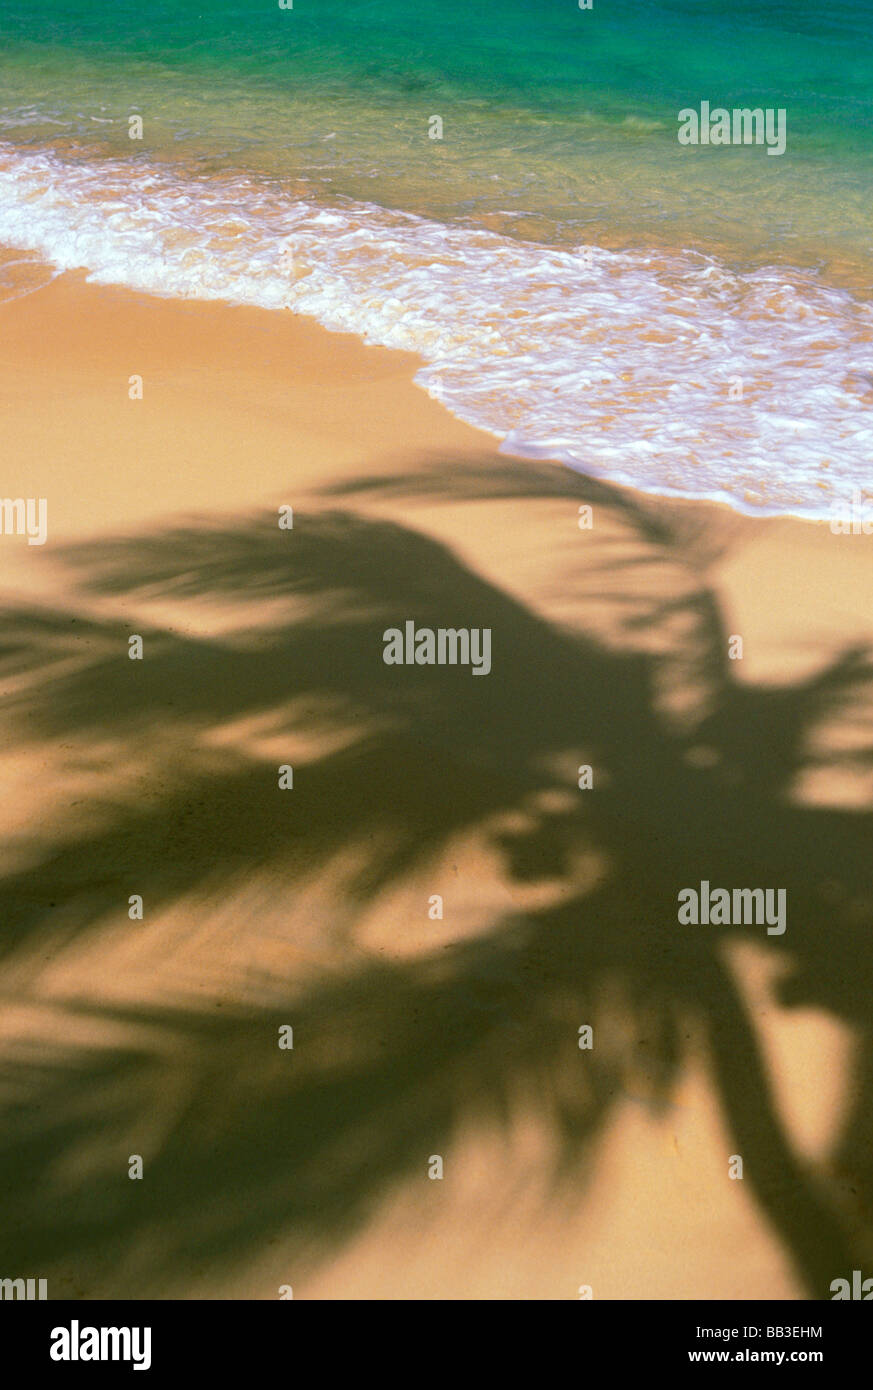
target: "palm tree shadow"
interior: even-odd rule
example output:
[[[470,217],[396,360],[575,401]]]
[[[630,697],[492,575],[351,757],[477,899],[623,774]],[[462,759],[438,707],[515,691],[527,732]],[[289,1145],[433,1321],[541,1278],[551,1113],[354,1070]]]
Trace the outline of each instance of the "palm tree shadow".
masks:
[[[758,1036],[723,949],[727,941],[754,940],[782,959],[784,1001],[811,1003],[870,1036],[870,815],[796,806],[787,795],[819,722],[864,699],[871,672],[864,653],[848,652],[807,683],[760,693],[733,680],[717,597],[702,576],[687,532],[616,490],[556,470],[514,463],[504,474],[454,466],[377,485],[403,495],[595,499],[619,519],[622,540],[585,564],[624,623],[626,642],[610,645],[587,629],[556,624],[471,570],[442,545],[406,526],[345,509],[296,516],[292,534],[259,517],[233,530],[206,525],[74,553],[91,591],[181,603],[265,601],[271,621],[215,638],[140,623],[147,659],[127,662],[128,623],[80,614],[72,637],[68,614],[10,611],[0,625],[0,665],[22,682],[9,714],[23,738],[107,741],[153,769],[170,733],[178,766],[171,784],[105,804],[97,826],[62,825],[0,884],[6,961],[13,967],[47,949],[82,949],[98,928],[128,930],[125,908],[133,884],[157,913],[194,894],[227,896],[260,873],[289,886],[331,880],[352,945],[355,921],[416,874],[437,869],[453,842],[478,834],[491,844],[506,885],[549,887],[545,906],[492,914],[474,938],[390,964],[350,950],[343,968],[298,984],[266,982],[260,1000],[214,1012],[193,1001],[135,1008],[85,1002],[70,1014],[114,1029],[114,1043],[9,1049],[4,1070],[8,1117],[0,1150],[5,1265],[79,1270],[78,1283],[154,1292],[168,1278],[252,1256],[280,1228],[314,1259],[343,1243],[432,1152],[446,1153],[470,1122],[506,1124],[532,1105],[550,1139],[555,1187],[576,1195],[610,1114],[628,1090],[644,1088],[656,1110],[669,1102],[692,1025],[706,1038],[725,1122],[756,1198],[813,1297],[871,1252],[873,1225],[865,1216],[873,1093],[861,1084],[839,1156],[863,1200],[847,1204],[844,1186],[800,1157],[781,1120]],[[677,891],[705,879],[728,886],[786,886],[791,910],[787,938],[764,936],[760,928],[688,929],[676,924]],[[386,667],[381,635],[411,617],[418,626],[492,629],[493,672],[481,680],[462,667]],[[290,745],[305,732],[314,751],[294,760],[294,791],[277,790],[277,760],[243,741],[215,753],[215,733],[255,719]],[[660,704],[666,678],[690,693],[694,716],[677,723]],[[144,1151],[148,1180],[129,1183],[126,1159]],[[579,1052],[578,1027],[593,1025],[595,1048]],[[656,651],[636,648],[633,634],[660,635]],[[294,1025],[294,1050],[278,1048],[279,1029]],[[593,789],[576,786],[579,765],[593,769]]]

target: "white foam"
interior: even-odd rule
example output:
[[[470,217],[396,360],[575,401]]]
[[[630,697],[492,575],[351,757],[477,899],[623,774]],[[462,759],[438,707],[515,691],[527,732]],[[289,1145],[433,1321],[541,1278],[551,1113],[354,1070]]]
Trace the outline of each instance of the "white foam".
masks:
[[[842,500],[873,483],[873,308],[801,271],[763,269],[740,275],[700,254],[551,248],[354,202],[331,208],[288,198],[278,184],[246,178],[184,178],[174,169],[117,161],[88,164],[0,145],[0,242],[38,252],[60,269],[87,268],[91,279],[166,295],[224,300],[309,314],[331,329],[356,333],[368,342],[415,351],[426,360],[417,380],[456,414],[500,437],[511,452],[561,459],[576,468],[653,491],[725,499],[744,510],[832,516]],[[730,388],[740,378],[743,399],[730,400]]]

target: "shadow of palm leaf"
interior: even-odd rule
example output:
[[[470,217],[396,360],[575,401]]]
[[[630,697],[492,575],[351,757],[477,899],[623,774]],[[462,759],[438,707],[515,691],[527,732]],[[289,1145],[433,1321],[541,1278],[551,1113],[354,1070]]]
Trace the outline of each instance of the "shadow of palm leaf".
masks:
[[[0,1147],[6,1263],[77,1266],[83,1284],[115,1264],[117,1287],[159,1290],[163,1276],[253,1254],[278,1228],[296,1231],[302,1251],[324,1252],[346,1238],[433,1152],[445,1152],[469,1123],[504,1122],[533,1105],[551,1139],[555,1178],[574,1192],[615,1101],[643,1087],[655,1108],[667,1103],[692,1026],[705,1036],[727,1124],[756,1195],[810,1291],[818,1296],[870,1248],[871,1232],[831,1180],[798,1157],[782,1124],[754,1025],[722,950],[725,940],[753,939],[785,958],[784,997],[810,1000],[870,1035],[870,818],[865,814],[797,807],[786,796],[817,722],[862,697],[870,672],[863,653],[849,653],[811,680],[786,690],[737,688],[726,658],[726,633],[693,536],[615,491],[557,470],[514,464],[505,476],[443,470],[390,486],[436,496],[596,497],[622,524],[585,571],[604,578],[598,596],[624,614],[623,641],[610,646],[583,628],[556,624],[473,572],[438,542],[399,524],[343,510],[297,517],[293,534],[258,519],[232,530],[206,526],[74,553],[90,590],[154,602],[267,601],[271,621],[204,638],[141,622],[148,659],[126,661],[127,623],[80,614],[72,637],[68,615],[10,611],[0,625],[0,666],[21,681],[9,710],[22,737],[107,740],[150,766],[171,736],[176,775],[143,796],[116,798],[86,831],[73,824],[30,846],[30,862],[2,881],[3,948],[12,963],[124,919],[128,892],[143,891],[153,912],[195,892],[226,895],[261,871],[288,885],[333,876],[348,921],[443,855],[457,837],[478,832],[492,844],[507,885],[552,885],[547,906],[493,914],[474,938],[391,965],[354,951],[343,969],[294,988],[265,983],[262,1001],[215,1015],[196,1004],[80,1009],[136,1040],[66,1048],[61,1058],[10,1048],[4,1069],[8,1111],[16,1120]],[[676,892],[704,878],[729,885],[787,885],[791,907],[790,946],[753,928],[677,929]],[[381,633],[410,617],[420,626],[491,627],[495,667],[486,681],[458,668],[385,667]],[[215,733],[256,718],[279,740],[308,736],[319,750],[296,757],[293,795],[277,790],[277,760],[240,741],[215,749]],[[872,1127],[866,1087],[847,1128],[842,1158],[865,1193],[871,1176],[857,1137]],[[130,1185],[125,1170],[145,1113],[153,1115],[147,1183]],[[682,686],[692,707],[677,722],[660,697]],[[578,764],[595,768],[595,790],[576,790]],[[294,1024],[294,1054],[277,1049],[277,1028]],[[579,1053],[579,1024],[595,1026],[595,1050]],[[100,1152],[79,1162],[86,1136],[97,1132]],[[635,650],[634,634],[658,641]]]

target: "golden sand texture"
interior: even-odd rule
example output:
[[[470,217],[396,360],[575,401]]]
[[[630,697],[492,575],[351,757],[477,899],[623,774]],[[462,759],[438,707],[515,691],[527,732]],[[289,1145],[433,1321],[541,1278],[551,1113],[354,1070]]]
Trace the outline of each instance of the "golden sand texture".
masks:
[[[0,535],[4,978],[0,1039],[6,1081],[0,1159],[3,1268],[49,1279],[50,1297],[248,1297],[436,1299],[541,1298],[765,1298],[819,1296],[871,1253],[870,1101],[863,1052],[870,1026],[869,634],[873,617],[873,537],[835,536],[826,524],[742,518],[719,506],[661,501],[497,452],[495,441],[455,420],[413,384],[416,361],[284,314],[148,298],[68,276],[0,307],[3,496],[47,499],[47,544]],[[758,926],[679,926],[676,893],[701,882],[787,889],[788,930],[777,938]],[[492,630],[493,670],[385,666],[381,632],[405,622]],[[293,789],[278,790],[279,767],[293,766]]]

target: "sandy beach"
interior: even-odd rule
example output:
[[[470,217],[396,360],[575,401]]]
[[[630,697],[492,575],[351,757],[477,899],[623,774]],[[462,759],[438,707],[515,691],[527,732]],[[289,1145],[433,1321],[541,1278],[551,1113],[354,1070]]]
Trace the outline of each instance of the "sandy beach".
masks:
[[[274,1298],[289,1284],[296,1298],[574,1299],[819,1297],[872,1248],[869,1071],[858,1063],[870,1022],[869,876],[871,536],[835,535],[826,522],[751,518],[713,504],[655,498],[499,452],[494,439],[459,422],[412,382],[419,361],[284,313],[148,297],[69,275],[0,308],[5,496],[47,499],[47,543],[0,537],[5,993],[0,1015],[7,1113],[0,1162],[5,1257],[71,1298]],[[492,629],[492,671],[385,666],[381,633],[406,622]],[[698,882],[787,889],[788,929],[678,925],[675,895]],[[279,767],[293,766],[293,789],[279,790]]]

